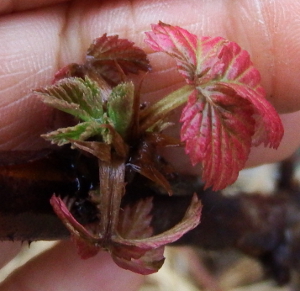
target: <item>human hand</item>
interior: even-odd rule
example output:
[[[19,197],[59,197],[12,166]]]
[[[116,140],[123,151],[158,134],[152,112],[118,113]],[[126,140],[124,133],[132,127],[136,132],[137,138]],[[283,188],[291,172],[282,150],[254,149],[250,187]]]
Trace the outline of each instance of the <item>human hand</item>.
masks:
[[[105,33],[118,34],[122,37],[130,39],[150,53],[150,49],[143,43],[144,31],[149,31],[151,22],[156,24],[159,20],[186,28],[197,35],[222,36],[238,43],[249,52],[255,65],[262,74],[262,83],[267,92],[269,99],[280,113],[289,113],[281,115],[285,128],[285,136],[278,151],[261,148],[254,148],[247,165],[253,165],[276,161],[288,156],[300,145],[300,133],[296,125],[300,122],[300,98],[296,98],[300,90],[300,85],[298,81],[299,45],[298,36],[300,26],[297,22],[300,1],[290,1],[283,7],[280,1],[253,1],[225,2],[189,0],[185,1],[150,0],[128,2],[124,1],[59,1],[51,0],[37,1],[23,0],[12,14],[5,14],[4,2],[0,6],[3,13],[0,19],[0,33],[1,37],[0,50],[0,128],[0,150],[21,149],[37,149],[48,145],[39,136],[54,124],[53,111],[31,96],[31,89],[44,86],[50,83],[54,74],[58,69],[71,62],[81,62],[86,50],[93,39]],[[75,258],[67,246],[63,244],[44,256],[35,261],[18,273],[18,279],[13,279],[25,285],[39,280],[33,275],[48,277],[48,285],[43,286],[43,290],[51,289],[61,279],[55,280],[57,273],[63,271],[59,264],[67,264],[73,272],[66,275],[64,283],[69,289],[76,290],[77,278],[82,277],[91,283],[102,278],[91,276],[105,276],[101,272],[101,266],[106,267],[111,266],[105,254],[85,262]],[[181,79],[172,61],[163,54],[150,54],[149,58],[154,70],[144,81],[142,92],[144,100],[152,101],[160,98],[179,85]],[[190,171],[198,171],[189,166],[188,159],[182,160],[174,159],[180,164],[180,168],[185,168]],[[55,264],[47,275],[40,273],[42,261],[47,266]],[[114,268],[114,275],[124,290],[124,285]],[[131,273],[124,271],[132,286],[134,281]],[[68,279],[76,277],[73,283]]]
[[[105,252],[101,252],[96,256],[87,260],[80,259],[73,243],[64,241],[59,243],[52,248],[34,258],[18,269],[13,273],[0,285],[0,289],[4,291],[15,291],[24,290],[28,291],[69,290],[86,290],[93,291],[99,290],[107,291],[124,290],[133,291],[138,289],[143,280],[143,276],[134,273],[120,268],[112,260],[109,254]],[[1,244],[0,268],[8,261],[9,257],[14,255],[21,247],[21,242],[6,242]]]

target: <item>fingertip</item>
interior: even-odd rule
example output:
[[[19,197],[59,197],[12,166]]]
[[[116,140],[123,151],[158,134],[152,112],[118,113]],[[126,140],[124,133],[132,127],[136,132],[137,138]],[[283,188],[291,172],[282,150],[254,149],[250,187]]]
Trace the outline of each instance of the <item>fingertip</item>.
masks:
[[[249,158],[247,162],[246,167],[252,167],[257,166],[263,164],[273,163],[281,161],[287,158],[293,154],[298,148],[300,143],[300,132],[298,126],[297,126],[300,122],[300,112],[293,112],[295,113],[283,114],[282,113],[281,118],[284,128],[284,135],[282,140],[278,148],[279,149],[272,149],[261,146],[252,148]]]
[[[33,259],[18,269],[6,279],[0,287],[1,291],[20,290],[36,291],[59,290],[70,290],[74,291],[91,290],[89,291],[97,290],[106,291],[121,290],[132,291],[137,290],[143,281],[143,276],[131,272],[120,268],[113,262],[109,254],[105,252],[101,252],[96,256],[87,260],[80,259],[73,244],[69,242],[62,242]]]

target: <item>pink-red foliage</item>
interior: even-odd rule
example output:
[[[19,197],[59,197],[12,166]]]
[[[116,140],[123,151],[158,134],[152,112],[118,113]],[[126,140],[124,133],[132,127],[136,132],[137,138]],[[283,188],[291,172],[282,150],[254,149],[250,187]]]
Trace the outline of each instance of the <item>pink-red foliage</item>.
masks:
[[[235,43],[220,37],[197,37],[186,30],[160,22],[156,25],[152,25],[152,31],[148,32],[146,41],[153,50],[166,53],[175,59],[178,69],[192,89],[186,106],[183,111],[180,119],[183,124],[181,130],[181,140],[185,142],[185,149],[191,160],[192,164],[202,163],[203,169],[202,175],[207,187],[212,186],[214,190],[222,189],[236,180],[239,172],[244,166],[249,154],[251,145],[257,146],[262,143],[266,146],[277,148],[283,136],[283,127],[279,117],[272,105],[265,98],[265,92],[260,83],[260,75],[257,69],[253,66],[248,53]]]

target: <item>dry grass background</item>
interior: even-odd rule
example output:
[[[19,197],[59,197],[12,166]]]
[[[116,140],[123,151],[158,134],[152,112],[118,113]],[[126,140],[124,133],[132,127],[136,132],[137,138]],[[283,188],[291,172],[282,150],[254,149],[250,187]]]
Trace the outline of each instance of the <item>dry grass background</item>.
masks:
[[[148,276],[144,284],[139,291],[291,291],[289,287],[282,287],[276,286],[273,281],[264,278],[262,268],[258,262],[245,256],[230,251],[226,252],[211,253],[197,252],[192,249],[184,249],[168,248],[166,254],[167,260],[163,267],[158,273]],[[213,269],[203,262],[209,258],[214,260]]]
[[[279,287],[272,281],[264,277],[262,267],[257,261],[236,252],[227,250],[220,252],[205,251],[200,249],[195,249],[184,247],[167,247],[165,255],[167,260],[161,270],[157,273],[146,277],[145,284],[141,287],[139,291],[289,291],[293,289],[286,287]],[[243,171],[238,181],[230,189],[226,190],[226,195],[234,195],[242,189],[247,192],[259,191],[264,195],[271,195],[274,188],[274,182],[276,178],[277,165],[266,165],[255,169]],[[34,256],[53,246],[54,242],[35,242],[30,245],[24,244],[23,249],[18,256],[0,270],[0,281],[2,280],[17,267],[25,263]]]

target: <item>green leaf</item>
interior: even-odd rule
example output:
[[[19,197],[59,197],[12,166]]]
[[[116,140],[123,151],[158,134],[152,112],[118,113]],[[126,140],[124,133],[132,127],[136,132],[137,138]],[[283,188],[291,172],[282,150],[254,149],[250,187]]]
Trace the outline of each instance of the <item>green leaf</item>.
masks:
[[[96,83],[87,77],[84,79],[75,77],[73,78],[66,78],[59,81],[54,85],[39,89],[34,91],[37,96],[41,98],[43,102],[53,107],[70,114],[84,121],[89,121],[92,119],[101,120],[103,116],[103,94],[104,94]]]
[[[47,134],[41,136],[47,140],[51,141],[51,143],[59,145],[59,146],[70,143],[73,140],[82,141],[96,135],[103,135],[102,131],[105,130],[102,126],[101,128],[98,123],[94,122],[84,122],[76,125],[72,127],[61,128],[57,130],[51,132]]]
[[[127,83],[122,83],[118,85],[113,89],[109,98],[107,104],[108,115],[111,120],[116,131],[123,137],[126,135],[127,131],[131,124],[133,115],[134,95],[134,86],[132,82],[125,82]]]

